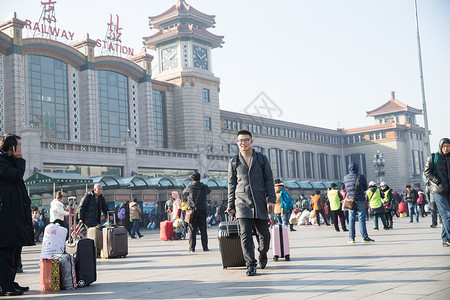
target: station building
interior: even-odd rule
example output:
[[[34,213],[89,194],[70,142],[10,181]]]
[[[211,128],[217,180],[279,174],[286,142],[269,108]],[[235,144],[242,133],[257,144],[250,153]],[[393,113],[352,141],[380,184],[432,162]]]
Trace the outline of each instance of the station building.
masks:
[[[237,130],[248,129],[254,134],[255,148],[268,156],[275,176],[289,182],[298,195],[308,181],[312,191],[316,182],[341,182],[350,161],[358,162],[362,173],[370,180],[379,180],[372,160],[379,150],[385,161],[382,177],[395,191],[403,190],[407,183],[419,188],[426,154],[425,130],[415,120],[422,112],[397,100],[393,91],[389,101],[380,99],[380,106],[367,112],[367,116],[374,118],[374,125],[349,129],[329,129],[223,110],[219,103],[220,80],[213,72],[213,49],[221,47],[224,38],[208,31],[215,23],[215,16],[203,13],[181,0],[160,15],[149,17],[149,23],[157,32],[143,39],[145,49],[138,53],[132,53],[119,45],[117,49],[132,55],[125,57],[114,55],[95,55],[95,48],[105,42],[93,39],[86,33],[81,40],[62,42],[48,36],[25,38],[25,30],[44,30],[43,24],[37,25],[27,20],[19,20],[14,12],[10,18],[0,23],[0,134],[12,132],[20,135],[27,164],[26,178],[41,174],[78,174],[83,177],[93,178],[107,186],[105,177],[117,182],[112,192],[105,191],[110,202],[120,202],[120,195],[136,195],[140,201],[164,201],[168,192],[153,192],[164,188],[182,188],[195,169],[213,185],[217,185],[216,200],[225,199],[228,161],[238,150],[235,142]],[[30,193],[42,206],[51,202],[51,194]],[[152,75],[153,56],[147,53],[146,49],[154,50],[159,70],[157,76]],[[310,99],[293,99],[300,107]],[[171,183],[166,186],[160,178],[168,178]]]

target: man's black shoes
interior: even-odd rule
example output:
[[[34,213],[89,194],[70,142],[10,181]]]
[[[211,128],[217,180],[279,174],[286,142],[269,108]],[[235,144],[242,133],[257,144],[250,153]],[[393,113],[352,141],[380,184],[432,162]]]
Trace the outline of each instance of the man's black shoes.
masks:
[[[17,282],[14,282],[13,285],[16,290],[22,291],[24,292],[29,291],[29,287],[28,286],[24,287],[20,286]]]
[[[259,263],[260,268],[263,269],[266,267],[268,261],[267,254],[267,253],[263,254],[260,254]]]
[[[12,285],[10,288],[6,289],[2,289],[1,293],[0,291],[0,296],[18,296],[23,295],[24,292],[20,290],[15,289]]]
[[[246,272],[247,277],[248,276],[252,276],[256,275],[256,267],[252,265],[253,266],[249,266]]]

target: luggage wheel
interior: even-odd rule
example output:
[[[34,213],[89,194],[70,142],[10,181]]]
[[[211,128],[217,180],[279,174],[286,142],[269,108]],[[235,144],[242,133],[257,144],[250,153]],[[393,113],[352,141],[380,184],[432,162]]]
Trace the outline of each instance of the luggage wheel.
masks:
[[[280,256],[274,255],[273,258],[274,261],[278,261],[279,257]]]
[[[83,279],[79,279],[78,282],[78,287],[80,287],[81,288],[86,286],[86,281]]]
[[[286,261],[290,261],[290,255],[286,255],[285,258]]]

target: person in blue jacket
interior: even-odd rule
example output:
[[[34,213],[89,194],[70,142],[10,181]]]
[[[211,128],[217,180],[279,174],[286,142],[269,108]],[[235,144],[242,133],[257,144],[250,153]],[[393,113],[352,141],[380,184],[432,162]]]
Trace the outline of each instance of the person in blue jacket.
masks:
[[[366,217],[367,213],[365,192],[368,188],[367,179],[363,174],[359,174],[359,168],[357,163],[350,162],[349,167],[349,173],[344,177],[344,181],[346,192],[347,192],[346,197],[355,197],[355,206],[353,210],[349,210],[349,243],[355,243],[355,220],[356,214],[358,214],[358,219],[360,232],[364,243],[373,242],[375,241],[368,236],[366,225]]]

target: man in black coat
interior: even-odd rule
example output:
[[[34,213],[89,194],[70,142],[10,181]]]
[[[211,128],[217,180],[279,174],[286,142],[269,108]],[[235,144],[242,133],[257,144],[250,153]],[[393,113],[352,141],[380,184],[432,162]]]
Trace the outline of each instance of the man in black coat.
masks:
[[[21,295],[30,288],[20,286],[14,281],[20,262],[21,251],[23,246],[31,246],[35,245],[31,216],[31,202],[24,184],[23,179],[26,163],[22,155],[20,137],[13,134],[5,134],[0,139],[0,284],[1,290],[0,295],[8,295],[6,296]]]
[[[80,203],[80,219],[86,226],[90,227],[94,227],[100,224],[101,220],[101,213],[102,211],[106,219],[108,209],[106,201],[102,194],[103,192],[101,184],[95,184],[93,191],[86,193],[82,199]]]
[[[207,204],[206,197],[211,191],[208,186],[200,182],[200,175],[198,172],[194,172],[191,177],[192,181],[184,190],[183,195],[187,196],[188,200],[187,210],[190,211],[194,210],[193,219],[189,225],[190,230],[189,243],[189,252],[195,252],[196,241],[196,237],[197,227],[200,231],[203,251],[209,251],[208,247],[207,226],[206,222],[207,214]]]

